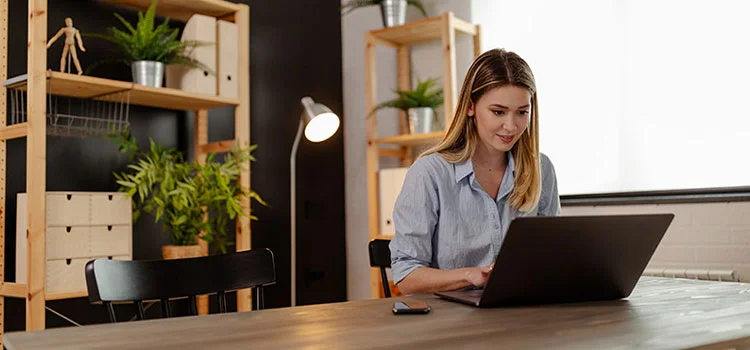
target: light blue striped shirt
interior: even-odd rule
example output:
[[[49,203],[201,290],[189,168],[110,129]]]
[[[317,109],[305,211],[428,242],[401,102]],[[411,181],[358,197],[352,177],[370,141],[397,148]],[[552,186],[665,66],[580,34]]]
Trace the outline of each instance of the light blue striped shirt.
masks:
[[[558,216],[561,211],[554,166],[546,155],[541,154],[542,191],[539,203],[535,209],[527,213],[521,212],[506,203],[513,189],[514,161],[512,154],[508,151],[508,165],[495,201],[484,191],[475,177],[471,160],[455,164],[449,163],[439,154],[431,154],[416,161],[408,171],[401,191],[396,201],[393,214],[395,233],[390,245],[393,279],[396,284],[418,267],[430,267],[440,269],[450,269],[485,266],[493,263],[512,219],[518,216]]]

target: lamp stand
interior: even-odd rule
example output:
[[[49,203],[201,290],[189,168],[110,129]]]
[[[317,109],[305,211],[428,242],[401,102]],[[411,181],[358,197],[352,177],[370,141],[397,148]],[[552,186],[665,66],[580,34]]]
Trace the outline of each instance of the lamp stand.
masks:
[[[290,210],[291,248],[291,306],[296,306],[296,156],[299,144],[304,127],[304,119],[300,118],[299,126],[293,145],[290,157]]]

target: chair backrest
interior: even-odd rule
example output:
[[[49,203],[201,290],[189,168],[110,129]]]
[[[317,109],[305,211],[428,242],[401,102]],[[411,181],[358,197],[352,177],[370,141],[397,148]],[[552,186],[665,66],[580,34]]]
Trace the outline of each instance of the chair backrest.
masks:
[[[369,242],[369,249],[370,267],[379,267],[381,274],[381,283],[384,290],[384,295],[388,298],[392,297],[391,296],[390,290],[385,268],[390,268],[391,264],[390,250],[389,246],[390,240],[378,239],[374,239]]]
[[[85,267],[85,274],[90,302],[103,302],[109,311],[111,321],[116,322],[112,302],[133,301],[138,307],[138,319],[145,319],[143,300],[161,300],[162,308],[165,317],[171,317],[169,298],[188,297],[192,314],[197,314],[195,300],[197,295],[218,294],[220,312],[226,312],[226,303],[225,292],[253,287],[256,295],[257,309],[263,309],[263,287],[275,283],[275,267],[273,253],[268,249],[256,249],[246,251],[203,257],[168,260],[151,260],[125,261],[102,259],[96,259],[88,262]]]

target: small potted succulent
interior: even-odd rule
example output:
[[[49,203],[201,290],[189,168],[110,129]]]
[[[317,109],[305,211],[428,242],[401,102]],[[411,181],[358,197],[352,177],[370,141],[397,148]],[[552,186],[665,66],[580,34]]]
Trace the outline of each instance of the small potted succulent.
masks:
[[[134,25],[126,21],[123,17],[116,13],[113,15],[124,25],[125,31],[115,27],[107,27],[107,34],[90,33],[86,36],[95,37],[109,41],[117,45],[124,56],[123,58],[106,60],[98,63],[109,61],[121,62],[131,67],[134,83],[156,87],[162,87],[165,68],[166,65],[178,65],[201,69],[211,74],[215,74],[211,69],[201,62],[191,57],[191,50],[196,47],[206,45],[212,45],[212,43],[188,40],[183,41],[178,38],[179,28],[169,28],[169,17],[156,27],[155,22],[155,17],[158,0],[153,0],[145,14],[138,12],[138,22]]]
[[[405,24],[407,6],[413,6],[419,10],[424,17],[427,17],[427,13],[421,1],[422,0],[349,0],[341,7],[343,16],[357,9],[372,6],[380,6],[383,23],[384,27],[391,27]]]
[[[435,131],[434,125],[437,121],[435,117],[437,114],[434,110],[443,105],[443,90],[438,85],[438,80],[434,78],[423,81],[419,80],[416,88],[412,90],[393,90],[399,96],[392,100],[387,101],[377,105],[370,114],[372,114],[383,108],[394,108],[402,110],[406,112],[408,116],[408,122],[410,134],[427,133]]]

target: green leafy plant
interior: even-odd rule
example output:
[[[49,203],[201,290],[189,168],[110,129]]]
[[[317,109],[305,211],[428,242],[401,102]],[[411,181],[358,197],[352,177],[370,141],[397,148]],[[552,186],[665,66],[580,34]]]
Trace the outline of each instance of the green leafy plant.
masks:
[[[419,80],[416,88],[412,90],[393,90],[398,96],[397,98],[378,104],[373,110],[370,115],[383,108],[395,108],[406,111],[411,108],[427,107],[434,109],[443,104],[443,90],[439,87],[437,78],[433,78],[423,81]]]
[[[242,149],[237,147],[229,153],[222,162],[214,161],[214,154],[208,155],[205,164],[185,161],[181,153],[172,148],[166,149],[149,140],[150,146],[147,151],[142,151],[138,148],[132,135],[125,133],[109,137],[118,144],[120,152],[127,154],[132,162],[127,166],[129,170],[113,174],[120,187],[119,191],[126,192],[133,202],[133,217],[135,222],[144,212],[153,214],[155,222],[162,221],[162,228],[170,233],[173,245],[196,245],[198,238],[208,241],[214,251],[227,252],[226,246],[235,244],[228,239],[226,228],[228,223],[238,217],[248,215],[252,221],[258,218],[242,207],[242,199],[248,197],[265,206],[266,204],[257,192],[242,187],[238,180],[244,163],[256,160],[251,154],[257,145]]]
[[[85,35],[106,40],[118,46],[124,57],[119,59],[110,59],[97,62],[97,64],[110,61],[119,62],[129,66],[135,61],[155,61],[170,65],[182,65],[207,71],[211,74],[215,74],[209,67],[191,56],[192,49],[199,46],[212,45],[212,43],[190,40],[183,41],[178,38],[179,28],[170,28],[168,16],[159,26],[155,25],[155,17],[158,0],[153,0],[145,14],[138,12],[138,22],[134,25],[125,20],[121,15],[114,13],[115,17],[124,25],[125,31],[115,27],[107,27],[107,34],[89,33]],[[92,65],[88,70],[92,69],[96,65]]]
[[[383,0],[350,0],[341,6],[342,16],[347,14],[357,9],[365,7],[373,6],[381,4]],[[427,17],[427,13],[423,5],[421,0],[407,0],[407,5],[416,7],[424,17]]]

